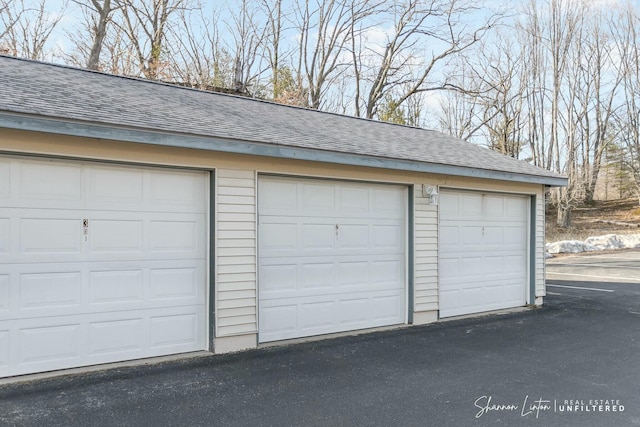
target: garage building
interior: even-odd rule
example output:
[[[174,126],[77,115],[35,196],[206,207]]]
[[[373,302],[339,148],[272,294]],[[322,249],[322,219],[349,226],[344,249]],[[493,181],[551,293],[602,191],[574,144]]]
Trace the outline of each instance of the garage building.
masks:
[[[546,187],[567,185],[564,177],[437,132],[362,119],[20,59],[0,56],[0,229],[0,377],[198,351],[231,352],[279,341],[397,325],[425,324],[444,318],[543,303],[544,295],[544,199]]]

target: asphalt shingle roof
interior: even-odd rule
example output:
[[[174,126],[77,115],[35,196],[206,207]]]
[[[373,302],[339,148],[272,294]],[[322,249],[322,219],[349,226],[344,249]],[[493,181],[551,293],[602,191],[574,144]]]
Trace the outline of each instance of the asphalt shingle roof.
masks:
[[[0,56],[0,112],[159,132],[265,144],[276,146],[317,150],[327,152],[353,154],[385,159],[454,166],[480,170],[504,172],[526,176],[547,177],[554,181],[561,177],[554,173],[514,159],[439,132],[271,103],[264,101],[196,90],[159,83],[4,56]]]

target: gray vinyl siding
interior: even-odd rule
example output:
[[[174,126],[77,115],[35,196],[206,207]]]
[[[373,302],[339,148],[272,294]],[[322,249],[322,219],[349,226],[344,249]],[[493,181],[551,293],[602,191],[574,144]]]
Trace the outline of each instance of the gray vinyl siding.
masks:
[[[414,269],[414,308],[414,312],[432,311],[438,309],[438,260],[437,237],[438,232],[437,219],[437,206],[429,205],[427,198],[422,196],[422,185],[416,185],[414,192],[414,218],[415,236]]]
[[[539,192],[536,195],[536,228],[535,237],[536,241],[535,268],[536,279],[535,286],[535,297],[541,297],[546,296],[545,273],[545,191],[542,185]],[[533,304],[535,301],[531,301]]]
[[[257,332],[256,253],[256,185],[255,172],[251,170],[233,170],[217,169],[217,209],[216,216],[217,229],[216,244],[217,261],[216,302],[217,306],[216,335],[220,337]]]

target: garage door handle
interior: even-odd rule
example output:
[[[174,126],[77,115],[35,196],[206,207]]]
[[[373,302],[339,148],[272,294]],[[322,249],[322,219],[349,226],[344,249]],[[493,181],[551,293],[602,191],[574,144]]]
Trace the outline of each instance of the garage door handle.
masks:
[[[336,239],[339,239],[339,224],[336,224],[335,227]]]

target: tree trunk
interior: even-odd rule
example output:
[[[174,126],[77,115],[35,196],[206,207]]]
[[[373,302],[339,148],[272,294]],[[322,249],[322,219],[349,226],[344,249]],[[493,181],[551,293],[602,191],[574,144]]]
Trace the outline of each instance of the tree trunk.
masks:
[[[91,50],[87,65],[87,68],[93,70],[99,70],[101,52],[107,31],[107,25],[110,19],[110,15],[113,11],[111,4],[111,0],[105,0],[101,7],[98,2],[94,2],[94,6],[98,13],[98,21],[94,29],[94,36]]]
[[[571,225],[571,221],[572,205],[564,204],[561,200],[558,204],[557,221],[557,225],[562,228],[569,228]]]

